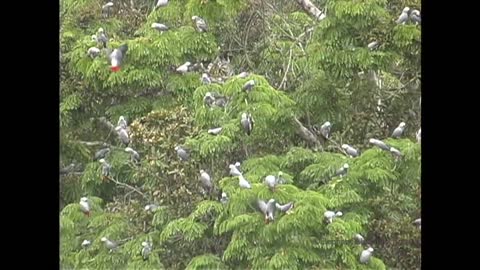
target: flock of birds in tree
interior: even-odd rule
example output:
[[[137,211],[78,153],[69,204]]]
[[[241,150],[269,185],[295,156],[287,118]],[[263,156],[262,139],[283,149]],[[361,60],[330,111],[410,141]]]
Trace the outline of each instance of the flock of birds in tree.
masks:
[[[108,39],[103,28],[100,28],[95,36],[94,34],[91,39],[103,47],[108,57],[113,72],[119,71],[128,49],[127,43],[112,51],[107,47]],[[295,120],[299,126],[298,133],[304,140],[315,144],[329,140],[332,124],[327,121],[319,128],[315,126],[310,130],[295,118]],[[274,221],[276,210],[288,214],[294,209],[294,202],[289,202],[282,205],[277,202],[273,198],[267,201],[258,199],[257,204],[259,210],[263,213],[266,224]],[[139,165],[141,160],[140,154],[129,146],[130,141],[128,124],[124,116],[120,116],[115,130],[121,143],[126,147],[124,151],[130,154],[130,159],[134,164]],[[229,98],[218,93],[207,92],[203,100],[205,105],[211,108],[218,107],[224,108],[230,102]],[[110,179],[112,167],[105,159],[110,153],[110,148],[103,148],[95,153],[95,159],[102,163],[101,175],[103,180]],[[238,177],[239,188],[251,189],[251,185],[241,172],[240,161],[229,165],[229,176]],[[396,22],[398,24],[405,24],[410,20],[416,24],[421,23],[420,12],[416,10],[410,11],[410,7],[405,7]],[[402,153],[397,149],[378,139],[370,138],[369,143],[385,151],[389,152],[397,159],[402,157]],[[277,186],[287,182],[282,178],[283,174],[280,170],[276,176],[270,175],[265,177],[264,184],[274,193]],[[245,112],[241,114],[240,124],[247,135],[251,135],[254,128],[254,120],[251,113]],[[202,168],[199,178],[204,193],[211,193],[214,188],[211,176]],[[190,161],[190,150],[183,146],[176,146],[175,150],[179,159],[186,162]],[[361,154],[356,148],[344,143],[341,147],[346,155],[353,159]],[[198,32],[205,32],[209,30],[205,21],[197,15],[192,17]],[[92,212],[88,197],[82,197],[79,204],[82,212],[89,217]],[[344,214],[340,211],[327,210],[324,214],[325,222],[330,223]],[[146,261],[153,248],[153,243],[145,240],[142,244],[141,254]],[[369,246],[361,252],[359,259],[361,263],[368,263],[373,253],[373,248]],[[121,244],[104,237],[101,240],[109,251],[115,250]],[[402,121],[392,133],[392,138],[400,138],[403,134],[406,124]],[[344,177],[348,172],[349,166],[346,162],[342,167],[337,170],[333,176]],[[175,70],[183,75],[191,70],[192,63],[187,62]],[[102,13],[105,17],[112,13],[113,1],[102,6]],[[255,80],[249,80],[243,86],[242,90],[248,93],[254,90]],[[154,23],[150,26],[161,33],[169,29],[166,25],[159,23]],[[101,54],[101,50],[95,46],[88,50],[88,55],[94,58]],[[211,84],[213,80],[206,72],[201,75],[201,82],[206,85]],[[219,201],[224,205],[230,200],[225,192],[220,192]],[[207,130],[210,135],[219,135],[223,127],[218,127]],[[159,206],[155,204],[149,204],[145,206],[145,211],[155,212]],[[365,242],[363,235],[357,234],[353,237],[360,245]],[[155,9],[168,5],[168,0],[158,0]],[[376,40],[366,46],[370,49],[375,49],[379,45]],[[250,74],[246,72],[242,72],[235,77],[240,78],[247,78]],[[421,128],[416,133],[417,142],[421,144]],[[81,245],[85,248],[91,245],[91,241],[85,239]],[[417,218],[413,223],[421,229],[421,219]],[[73,163],[66,168],[62,169],[63,173],[73,169]]]

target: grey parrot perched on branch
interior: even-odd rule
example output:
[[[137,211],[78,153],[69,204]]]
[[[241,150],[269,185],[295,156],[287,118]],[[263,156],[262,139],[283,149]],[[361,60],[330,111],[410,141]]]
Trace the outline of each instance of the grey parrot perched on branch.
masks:
[[[120,140],[125,146],[128,146],[129,142],[130,144],[130,139],[127,130],[121,127],[122,126],[117,126],[115,129]]]
[[[91,245],[91,241],[85,239],[81,244],[82,247],[85,248],[86,248]]]
[[[382,141],[377,139],[371,138],[370,140],[369,138],[369,143],[374,145],[378,147],[383,150],[388,151],[390,151],[390,146],[387,145],[387,144]]]
[[[250,80],[246,82],[242,88],[242,90],[248,93],[252,90],[255,85],[255,81],[254,80]]]
[[[229,166],[230,170],[229,174],[232,176],[239,176],[243,174],[240,171],[235,165],[231,164]]]
[[[114,3],[113,2],[110,2],[106,3],[106,4],[102,6],[102,13],[103,17],[107,17],[111,15],[112,9],[112,8],[114,5]]]
[[[254,120],[251,114],[243,113],[242,112],[241,120],[242,121],[240,121],[243,128],[247,135],[250,136],[254,126]]]
[[[339,176],[341,177],[345,176],[348,172],[349,166],[346,162],[341,168],[336,171],[335,176]]]
[[[228,203],[229,198],[228,197],[226,193],[224,192],[222,192],[220,200],[221,203],[224,204]]]
[[[118,244],[116,242],[112,241],[105,237],[103,237],[102,236],[101,241],[104,242],[105,247],[110,250],[110,252],[117,248],[118,246]]]
[[[97,32],[96,39],[96,41],[102,44],[103,48],[107,48],[108,37],[107,37],[103,28],[99,28]]]
[[[370,42],[367,46],[367,47],[369,50],[373,50],[377,48],[379,44],[379,42],[377,41],[372,41],[374,42]]]
[[[152,28],[159,31],[159,32],[163,32],[168,30],[169,29],[166,25],[159,23],[153,23],[151,24],[151,28]]]
[[[111,151],[110,148],[104,148],[99,150],[95,153],[94,160],[104,159],[110,152]]]
[[[182,74],[184,74],[188,72],[190,65],[191,67],[191,62],[188,61],[186,62],[177,68],[176,71]]]
[[[158,1],[155,7],[156,8],[162,7],[167,5],[168,4],[168,0],[158,0]]]
[[[153,247],[153,244],[150,242],[145,241],[141,243],[142,247],[141,254],[142,256],[144,261],[147,260],[152,251]]]
[[[206,32],[208,29],[208,27],[205,21],[201,18],[197,16],[192,16],[192,20],[195,22],[197,31],[200,32]]]
[[[409,7],[405,7],[402,11],[401,15],[399,17],[396,21],[397,24],[405,24],[408,20],[409,16],[408,15],[408,11],[409,13],[410,9]]]
[[[342,212],[338,211],[336,213],[332,211],[327,210],[324,214],[324,216],[327,220],[328,223],[332,223],[334,218],[342,216],[343,214]]]
[[[278,203],[275,204],[276,208],[277,209],[288,214],[289,211],[294,208],[294,204],[295,203],[291,202],[283,205],[281,205]]]
[[[342,147],[350,157],[355,157],[359,156],[359,151],[347,144],[343,144]]]
[[[275,188],[277,184],[277,180],[275,176],[273,175],[269,175],[265,177],[265,181],[264,182],[271,191],[274,192],[275,190]]]
[[[238,175],[239,181],[239,186],[242,188],[251,189],[251,185],[250,184],[243,176],[244,175],[240,175],[239,177]]]
[[[406,125],[405,122],[401,122],[397,128],[395,128],[394,132],[393,130],[392,137],[395,138],[400,138],[402,136]]]
[[[265,201],[261,200],[257,200],[258,206],[261,211],[265,216],[265,223],[268,224],[269,222],[274,220],[274,212],[276,208],[275,201],[274,199],[270,199],[266,204]]]
[[[88,198],[86,197],[82,197],[80,200],[80,210],[88,217],[90,217],[90,212],[91,210]]]
[[[368,249],[362,251],[360,257],[360,261],[361,263],[366,264],[369,262],[373,252],[374,251],[373,248],[369,247]]]
[[[209,194],[212,190],[213,186],[210,175],[207,173],[202,169],[201,171],[200,169],[200,180],[204,189],[206,189]]]
[[[413,10],[410,14],[410,18],[417,26],[417,24],[421,24],[421,18],[420,11],[418,10]]]
[[[186,161],[189,160],[190,155],[187,149],[184,148],[180,146],[176,146],[175,149],[175,150],[177,153],[177,154],[182,161]]]
[[[118,48],[113,50],[108,56],[108,58],[111,64],[111,70],[112,72],[116,72],[120,71],[123,60],[128,50],[128,46],[127,44],[123,44]]]
[[[324,123],[320,128],[320,134],[326,139],[328,139],[330,137],[331,129],[331,123],[328,121]]]
[[[124,129],[127,129],[128,125],[128,124],[124,116],[120,116],[118,122],[117,121],[117,126],[118,126]]]
[[[218,135],[222,130],[223,129],[222,127],[218,127],[218,128],[209,129],[208,132],[208,134],[214,135]]]
[[[363,236],[359,234],[356,234],[354,237],[357,242],[357,243],[361,244],[365,241]]]
[[[201,78],[201,82],[206,85],[207,85],[211,84],[212,80],[211,79],[207,73],[203,73]]]
[[[130,153],[131,161],[135,163],[139,163],[141,159],[139,153],[130,147],[126,147],[125,149],[125,153],[126,152]]]
[[[206,104],[209,108],[210,107],[214,104],[215,100],[215,98],[212,94],[211,92],[207,92],[204,97],[203,99],[205,106]]]
[[[105,159],[100,159],[99,161],[102,165],[102,174],[103,180],[109,179],[110,174],[111,170],[111,165],[104,160]]]
[[[100,55],[101,51],[99,48],[95,47],[92,47],[88,49],[87,54],[92,58],[94,58]]]

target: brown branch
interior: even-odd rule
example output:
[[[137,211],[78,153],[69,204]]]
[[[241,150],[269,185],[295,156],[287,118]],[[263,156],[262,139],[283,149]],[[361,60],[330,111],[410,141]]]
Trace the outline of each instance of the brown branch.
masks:
[[[323,20],[325,17],[326,16],[324,12],[319,9],[309,0],[296,0],[296,1],[304,10],[305,11],[319,20]],[[323,13],[323,17],[322,15]]]

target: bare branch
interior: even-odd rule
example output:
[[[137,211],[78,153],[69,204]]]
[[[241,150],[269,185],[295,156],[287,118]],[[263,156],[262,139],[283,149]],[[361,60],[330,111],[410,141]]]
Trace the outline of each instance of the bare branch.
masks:
[[[146,199],[148,199],[145,194],[140,191],[137,189],[125,183],[120,182],[112,178],[108,177],[107,179],[108,179],[117,184],[118,185],[126,187],[136,192],[142,196]]]
[[[325,17],[326,16],[324,12],[319,9],[309,0],[296,0],[296,1],[304,10],[305,11],[319,20],[323,20]]]

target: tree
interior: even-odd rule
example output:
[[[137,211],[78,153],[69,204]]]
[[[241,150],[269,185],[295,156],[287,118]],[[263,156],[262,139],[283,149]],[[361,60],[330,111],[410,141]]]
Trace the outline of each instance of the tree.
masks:
[[[353,269],[418,268],[420,263],[420,230],[411,222],[420,216],[421,148],[414,138],[420,123],[420,24],[395,25],[395,21],[404,6],[420,9],[419,1],[310,1],[328,16],[320,20],[300,0],[289,2],[187,0],[171,1],[164,7],[153,9],[156,1],[115,1],[111,16],[103,16],[100,2],[92,0],[61,2],[61,142],[60,151],[62,168],[74,163],[73,169],[60,176],[61,192],[61,267],[67,269],[229,269],[233,268],[278,269]],[[98,44],[90,38],[101,26],[109,37],[108,48],[116,48],[125,43],[129,48],[120,72],[111,72],[105,53],[95,58],[87,56],[87,49]],[[319,148],[301,138],[296,119],[313,134],[327,120],[333,124],[330,138]],[[121,115],[129,122],[130,146],[140,153],[141,161],[135,165],[113,129]],[[256,201],[273,199],[281,205],[292,201],[295,207],[286,213],[277,210],[274,222],[266,223]],[[228,165],[240,161],[242,174],[252,185],[251,189],[239,188],[238,177],[228,176]],[[112,168],[108,178],[102,178],[102,165],[92,157],[105,146],[111,149],[105,158]],[[401,158],[368,144],[368,138],[377,138],[402,152]],[[207,92],[226,97],[226,107],[207,106],[203,100]],[[281,171],[285,182],[272,191],[263,183],[267,175],[277,175]],[[242,113],[251,113],[255,121],[250,137],[245,133],[240,123]],[[211,176],[214,186],[210,192],[204,190],[199,179],[201,168]],[[402,139],[387,138],[401,121],[408,123]],[[209,31],[198,33],[191,18],[195,15],[206,20]],[[368,245],[375,249],[368,265],[360,264],[359,255]],[[340,146],[346,143],[358,149],[360,157],[348,158]],[[141,255],[142,241],[151,241],[154,249],[146,261]],[[88,197],[91,205],[90,217],[81,212],[79,202],[82,196]],[[190,161],[179,160],[175,146],[182,146],[190,152]],[[344,214],[328,223],[324,217],[325,210],[340,211]],[[192,63],[192,71],[179,75],[174,69],[188,61]],[[103,236],[118,243],[118,248],[110,252],[101,240]],[[161,33],[150,27],[155,22],[166,24],[170,30]],[[202,72],[208,72],[215,83],[201,84]],[[350,166],[344,177],[334,175],[346,163]],[[256,83],[250,92],[243,91],[243,86],[252,79]],[[358,232],[366,238],[363,245],[356,243],[354,237]],[[206,130],[222,126],[219,135],[211,135]],[[379,47],[370,51],[366,45],[377,40]],[[228,203],[218,201],[223,191],[228,195]],[[246,78],[235,77],[241,71],[251,72]],[[154,203],[159,207],[153,210],[145,210],[145,206]],[[81,245],[84,239],[92,242],[87,248]]]

